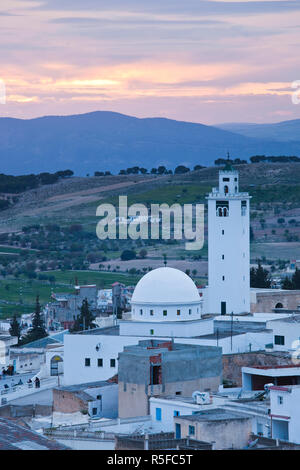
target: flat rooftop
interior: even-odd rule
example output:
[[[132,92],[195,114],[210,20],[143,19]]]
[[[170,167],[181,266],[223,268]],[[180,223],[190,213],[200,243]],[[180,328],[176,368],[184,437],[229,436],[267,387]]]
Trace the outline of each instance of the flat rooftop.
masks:
[[[113,382],[103,381],[95,381],[97,382],[92,382],[80,384],[77,384],[66,386],[55,387],[56,390],[75,392],[83,390],[90,388],[98,388],[107,386],[115,384]]]
[[[120,329],[118,325],[109,327],[101,328],[95,328],[74,333],[74,334],[91,335],[104,335],[119,336],[120,332]]]
[[[300,323],[300,313],[298,316],[297,314],[295,315],[292,314],[291,316],[284,318],[280,318],[276,319],[276,318],[269,321],[274,321],[295,324]]]
[[[192,415],[183,415],[175,418],[181,418],[193,421],[203,422],[208,421],[212,422],[212,421],[216,422],[220,421],[237,420],[245,420],[250,418],[244,414],[240,414],[227,410],[220,408],[213,408],[215,409],[210,409],[203,411],[199,411]]]

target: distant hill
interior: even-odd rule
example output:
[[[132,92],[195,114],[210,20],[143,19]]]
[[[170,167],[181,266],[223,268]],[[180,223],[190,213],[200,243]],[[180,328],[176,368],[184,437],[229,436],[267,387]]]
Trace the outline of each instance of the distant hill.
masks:
[[[274,138],[258,139],[211,126],[159,118],[140,119],[112,112],[94,112],[86,114],[69,116],[52,116],[26,120],[7,118],[0,118],[0,152],[1,162],[0,173],[18,175],[71,169],[78,175],[92,174],[96,171],[106,170],[116,173],[121,169],[136,165],[150,169],[161,164],[171,169],[180,164],[186,165],[192,168],[195,164],[211,165],[216,158],[224,157],[228,150],[233,158],[248,158],[255,154],[284,155],[300,155],[300,141],[288,142],[274,142]]]
[[[239,134],[248,137],[257,138],[267,140],[274,140],[284,142],[291,142],[300,140],[300,119],[295,120],[285,121],[282,122],[271,124],[238,123],[229,123],[217,125],[218,128]]]

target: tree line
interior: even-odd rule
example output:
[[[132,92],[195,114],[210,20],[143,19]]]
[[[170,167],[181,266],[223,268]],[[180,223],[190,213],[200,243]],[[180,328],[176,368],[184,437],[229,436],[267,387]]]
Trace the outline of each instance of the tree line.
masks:
[[[287,163],[300,162],[300,158],[297,156],[275,156],[257,155],[256,155],[249,157],[250,163],[258,163],[262,162],[275,163]],[[238,165],[243,164],[248,164],[248,160],[241,160],[240,158],[232,159],[219,158],[214,161],[215,166],[223,165],[227,165],[225,164],[227,163]]]
[[[52,184],[56,182],[60,179],[70,177],[74,174],[72,170],[65,170],[52,173],[44,172],[36,175],[34,174],[16,176],[10,175],[0,174],[0,193],[8,193],[17,194],[26,190],[36,188],[42,185]]]

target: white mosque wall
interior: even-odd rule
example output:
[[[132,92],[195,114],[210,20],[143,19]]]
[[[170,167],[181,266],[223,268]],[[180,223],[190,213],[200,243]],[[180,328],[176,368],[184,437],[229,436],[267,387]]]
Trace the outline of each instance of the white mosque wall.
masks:
[[[214,328],[212,319],[201,319],[199,320],[193,320],[177,322],[176,321],[170,322],[165,320],[155,322],[137,321],[132,320],[130,321],[120,321],[120,336],[131,336],[140,335],[150,337],[154,336],[165,337],[186,337],[206,335],[213,333]]]
[[[176,303],[172,306],[170,303],[162,304],[137,304],[139,303],[132,304],[132,319],[139,322],[146,321],[155,322],[176,321],[180,322],[184,320],[197,320],[201,318],[202,310],[202,302],[199,295],[199,301],[191,303],[181,304]],[[176,296],[176,291],[173,295]]]

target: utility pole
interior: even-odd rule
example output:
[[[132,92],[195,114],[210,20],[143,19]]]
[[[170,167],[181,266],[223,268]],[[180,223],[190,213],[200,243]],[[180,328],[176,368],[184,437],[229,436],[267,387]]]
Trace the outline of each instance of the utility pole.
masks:
[[[231,350],[232,352],[232,347],[233,331],[233,311],[231,314],[231,331],[230,329],[231,333],[230,335],[231,339]]]

